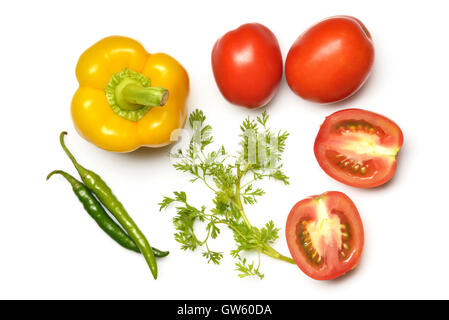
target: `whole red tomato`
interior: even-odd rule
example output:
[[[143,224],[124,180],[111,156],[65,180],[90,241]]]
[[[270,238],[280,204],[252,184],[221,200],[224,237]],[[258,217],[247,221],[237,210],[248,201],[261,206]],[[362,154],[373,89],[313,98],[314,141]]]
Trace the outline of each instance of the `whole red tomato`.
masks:
[[[212,68],[217,85],[222,94],[229,102],[249,108],[255,108],[260,107],[268,103],[274,95],[278,87],[281,80],[283,69],[282,58],[278,42],[274,34],[266,27],[257,23],[245,24],[236,29],[229,32],[217,40],[212,51]]]
[[[353,17],[345,16],[338,16],[329,18],[316,24],[299,36],[292,46],[287,56],[285,68],[286,78],[291,89],[298,95],[307,100],[320,103],[330,103],[342,100],[352,95],[361,87],[368,77],[374,61],[374,48],[370,34],[362,22]]]

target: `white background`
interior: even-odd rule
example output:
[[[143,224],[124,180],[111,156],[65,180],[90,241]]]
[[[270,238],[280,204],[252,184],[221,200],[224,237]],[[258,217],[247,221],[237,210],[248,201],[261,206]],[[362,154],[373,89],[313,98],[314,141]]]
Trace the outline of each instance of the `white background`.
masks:
[[[445,1],[201,1],[109,1],[14,1],[3,3],[0,12],[0,75],[1,141],[0,298],[246,298],[286,299],[339,298],[449,298],[448,209],[448,107],[447,103],[449,58],[447,5]],[[326,106],[317,105],[302,100],[290,91],[284,79],[275,98],[267,108],[273,128],[291,131],[285,158],[285,170],[292,180],[289,187],[270,181],[262,184],[267,193],[257,205],[247,209],[248,218],[258,227],[271,218],[282,230],[274,248],[288,255],[284,232],[285,220],[292,206],[305,197],[331,190],[339,190],[349,195],[358,207],[364,223],[366,243],[359,268],[336,281],[321,282],[310,279],[295,266],[263,256],[262,267],[266,279],[238,278],[231,258],[227,253],[233,246],[232,234],[226,231],[213,243],[214,249],[226,252],[221,266],[207,265],[199,253],[182,252],[173,238],[172,210],[159,214],[157,202],[175,190],[187,190],[195,205],[210,204],[211,194],[201,185],[188,184],[188,176],[175,171],[168,160],[169,147],[158,150],[143,149],[127,154],[116,154],[99,149],[77,136],[70,117],[70,100],[77,87],[74,71],[78,56],[92,44],[108,35],[125,35],[139,40],[151,52],[165,52],[177,58],[189,72],[191,83],[189,109],[202,108],[213,126],[217,141],[231,148],[236,144],[239,123],[248,115],[257,116],[262,110],[251,111],[231,105],[223,99],[215,85],[210,64],[211,48],[218,37],[246,22],[261,22],[277,35],[284,58],[296,37],[318,20],[337,14],[353,15],[363,21],[373,36],[376,52],[375,65],[370,79],[358,94],[344,102]],[[320,169],[313,154],[314,138],[325,115],[347,107],[360,107],[383,114],[397,122],[404,132],[405,140],[394,179],[385,186],[372,190],[355,189],[334,181]],[[170,257],[159,260],[159,279],[154,281],[142,257],[119,247],[100,230],[85,212],[66,182],[57,176],[46,183],[45,175],[54,168],[76,173],[58,144],[58,134],[68,129],[67,143],[82,164],[102,174],[154,246],[171,251]]]

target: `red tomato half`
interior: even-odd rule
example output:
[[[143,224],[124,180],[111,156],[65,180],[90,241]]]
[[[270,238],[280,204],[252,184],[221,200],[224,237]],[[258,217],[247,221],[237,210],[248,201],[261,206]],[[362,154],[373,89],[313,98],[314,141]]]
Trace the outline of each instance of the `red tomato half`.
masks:
[[[310,277],[317,280],[328,280],[336,278],[355,268],[359,263],[364,244],[364,234],[363,225],[357,209],[351,199],[341,192],[332,191],[307,198],[297,203],[292,209],[288,217],[286,227],[286,237],[288,246],[293,259],[301,270]]]
[[[363,84],[369,75],[374,61],[374,48],[370,34],[363,24],[358,19],[347,16],[338,16],[326,19],[313,26],[297,38],[288,53],[285,67],[286,79],[291,89],[298,95],[307,100],[320,103],[332,103],[347,98],[356,92]]]
[[[327,117],[321,127],[316,138],[314,148],[315,156],[322,169],[331,177],[347,185],[364,188],[376,187],[385,183],[391,179],[396,169],[398,153],[403,143],[403,135],[399,126],[389,119],[381,115],[369,111],[358,109],[346,109],[334,113]]]
[[[232,103],[250,108],[255,108],[260,107],[268,103],[274,95],[278,87],[281,80],[283,69],[282,57],[278,42],[274,34],[266,27],[257,23],[245,24],[236,29],[229,32],[217,40],[213,48],[212,55],[212,66],[215,79],[219,89],[225,98]]]

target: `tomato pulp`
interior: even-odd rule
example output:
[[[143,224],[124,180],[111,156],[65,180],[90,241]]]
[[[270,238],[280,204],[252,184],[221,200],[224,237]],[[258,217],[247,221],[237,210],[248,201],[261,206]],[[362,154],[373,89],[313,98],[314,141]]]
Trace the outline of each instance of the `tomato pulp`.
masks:
[[[285,70],[287,83],[295,93],[304,99],[320,103],[330,103],[342,100],[352,95],[361,87],[368,77],[374,61],[374,48],[370,34],[364,25],[358,19],[347,16],[338,16],[326,19],[313,26],[298,37],[290,49],[286,59]]]
[[[345,184],[356,187],[367,188],[380,186],[390,180],[396,171],[398,154],[403,143],[403,135],[399,126],[389,119],[381,115],[369,111],[358,109],[346,109],[334,113],[327,117],[321,126],[315,141],[314,150],[316,159],[323,170],[331,177]]]
[[[236,29],[229,32],[216,41],[212,51],[212,67],[214,76],[218,87],[224,97],[231,103],[249,108],[257,108],[265,105],[271,100],[276,92],[282,77],[283,67],[281,52],[278,42],[274,34],[266,27],[257,23],[245,24]]]
[[[298,267],[308,276],[317,280],[328,280],[336,278],[355,268],[359,263],[364,244],[364,234],[363,225],[357,209],[351,199],[341,192],[331,191],[317,196],[313,196],[298,202],[292,209],[288,217],[286,225],[286,239],[291,254]]]

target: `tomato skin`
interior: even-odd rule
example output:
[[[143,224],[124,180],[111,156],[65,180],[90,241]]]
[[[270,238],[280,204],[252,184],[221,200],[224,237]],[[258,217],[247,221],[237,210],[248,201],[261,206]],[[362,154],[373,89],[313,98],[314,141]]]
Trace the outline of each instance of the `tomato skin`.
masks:
[[[359,109],[344,109],[336,112],[328,116],[322,124],[315,140],[314,149],[315,156],[321,168],[331,177],[347,185],[362,188],[373,188],[384,184],[392,178],[397,168],[397,156],[403,144],[404,137],[401,129],[396,123],[382,115],[370,111]],[[372,134],[376,138],[377,142],[376,147],[382,148],[382,150],[390,150],[391,154],[386,155],[374,154],[369,155],[359,154],[355,150],[350,157],[358,157],[371,165],[372,171],[364,175],[351,173],[349,170],[343,170],[330,160],[328,155],[330,151],[337,149],[338,138],[343,145],[349,138],[341,137],[335,130],[339,125],[348,121],[358,122],[374,127],[376,132]],[[355,146],[356,146],[364,141],[356,141]]]
[[[370,35],[367,29],[358,19],[348,16],[336,16],[324,20],[316,24],[299,36],[290,49],[286,59],[285,69],[286,79],[292,91],[304,99],[319,103],[333,103],[347,98],[353,94],[364,84],[370,73],[374,60],[374,46]]]
[[[299,268],[307,275],[313,279],[318,280],[331,280],[341,276],[353,269],[359,264],[364,245],[364,233],[363,224],[357,209],[351,199],[343,193],[335,191],[331,191],[318,195],[309,197],[298,202],[291,210],[287,219],[286,228],[286,236],[288,247],[293,259]],[[351,236],[350,245],[344,258],[340,255],[342,251],[332,242],[326,245],[327,252],[327,257],[323,258],[326,262],[321,265],[315,265],[310,260],[305,250],[301,245],[301,239],[298,231],[298,227],[302,221],[316,221],[317,213],[317,201],[324,201],[327,210],[334,212],[340,212],[339,216],[349,227]]]
[[[255,23],[249,23],[227,33],[217,40],[213,48],[211,57],[213,73],[218,87],[224,97],[231,103],[249,108],[257,108],[266,105],[273,97],[276,92],[282,77],[283,65],[280,48],[277,40],[274,34],[266,27],[261,24]]]

